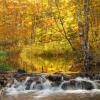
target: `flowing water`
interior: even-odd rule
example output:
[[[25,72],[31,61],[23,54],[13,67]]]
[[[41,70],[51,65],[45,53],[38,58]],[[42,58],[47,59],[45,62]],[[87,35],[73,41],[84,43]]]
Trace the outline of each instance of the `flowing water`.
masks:
[[[45,74],[43,75],[38,75],[34,77],[35,76],[31,77],[27,77],[26,80],[20,81],[19,81],[15,79],[14,80],[13,84],[10,85],[10,83],[5,89],[5,94],[2,95],[0,99],[1,100],[23,100],[21,99],[26,100],[100,100],[100,86],[99,82],[96,81],[98,80],[94,80],[94,81],[87,78],[84,78],[78,77],[74,79],[67,80],[63,80],[63,77],[62,80],[59,84],[56,84],[56,81],[54,86],[51,81],[47,79]]]

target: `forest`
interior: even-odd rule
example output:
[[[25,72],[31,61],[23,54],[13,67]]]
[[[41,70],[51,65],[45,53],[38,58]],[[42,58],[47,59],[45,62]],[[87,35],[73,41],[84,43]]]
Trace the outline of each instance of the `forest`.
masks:
[[[100,0],[0,0],[0,100],[59,100],[100,100]]]
[[[15,70],[16,69],[21,68],[25,70],[30,72],[33,71],[37,71],[41,72],[42,71],[46,72],[67,71],[90,71],[90,68],[93,72],[93,69],[98,70],[100,65],[100,33],[99,35],[100,29],[100,4],[99,0],[44,0],[0,0],[0,70],[3,71]]]

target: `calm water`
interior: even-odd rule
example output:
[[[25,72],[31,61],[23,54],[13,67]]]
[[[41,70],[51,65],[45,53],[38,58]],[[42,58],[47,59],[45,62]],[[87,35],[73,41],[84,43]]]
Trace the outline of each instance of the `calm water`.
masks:
[[[5,95],[0,97],[0,100],[100,100],[100,91],[95,90],[89,91],[85,91],[77,90],[79,91],[74,91],[60,92],[62,91],[58,92],[60,91],[54,93],[54,92],[48,95],[46,95],[50,92],[48,91],[44,91],[46,92],[41,91],[36,93],[34,92],[26,93],[22,94],[24,93],[20,94],[12,95]]]

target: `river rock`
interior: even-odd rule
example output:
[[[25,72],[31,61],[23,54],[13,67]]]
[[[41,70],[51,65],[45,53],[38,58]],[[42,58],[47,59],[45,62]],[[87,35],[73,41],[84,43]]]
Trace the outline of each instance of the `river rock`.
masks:
[[[26,89],[29,90],[31,86],[32,83],[35,83],[35,86],[34,84],[33,89],[40,89],[38,90],[43,89],[42,84],[43,81],[42,80],[40,76],[34,76],[36,77],[32,77],[27,81],[26,85]]]
[[[47,78],[48,80],[53,82],[62,81],[62,76],[58,75],[51,75],[47,76]]]
[[[72,80],[64,82],[65,83],[62,83],[61,87],[63,90],[72,89],[77,89],[90,90],[94,89],[94,88],[93,84],[87,81],[79,81],[72,79]]]
[[[100,80],[100,74],[96,74],[98,75],[95,75],[95,79],[98,80]]]
[[[27,72],[26,71],[22,69],[18,69],[17,68],[16,73],[22,74]]]
[[[5,76],[1,76],[3,77],[0,77],[0,85],[1,87],[5,87],[6,86],[8,82],[6,77]]]

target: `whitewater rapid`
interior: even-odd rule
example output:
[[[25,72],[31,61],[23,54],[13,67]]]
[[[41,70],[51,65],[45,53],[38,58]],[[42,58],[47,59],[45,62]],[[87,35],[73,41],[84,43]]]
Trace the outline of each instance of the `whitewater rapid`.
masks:
[[[5,89],[6,95],[13,95],[11,96],[15,95],[24,94],[28,94],[32,93],[34,96],[34,98],[38,98],[36,99],[43,97],[45,97],[58,94],[60,95],[63,94],[61,95],[66,94],[81,94],[83,95],[87,93],[88,95],[88,93],[92,95],[96,94],[100,94],[100,89],[97,87],[100,86],[100,84],[96,82],[96,80],[94,81],[87,78],[83,78],[79,77],[75,78],[76,79],[66,81],[64,80],[61,82],[59,86],[52,86],[50,81],[48,80],[43,76],[44,77],[39,77],[39,79],[37,79],[41,82],[37,84],[36,81],[32,81],[30,85],[29,85],[28,81],[29,83],[29,80],[34,80],[34,78],[30,77],[28,77],[24,80],[20,82],[21,81],[16,81],[18,80],[14,79],[14,83],[9,86],[9,84]],[[90,90],[85,90],[84,85],[82,82],[87,82],[94,88]],[[76,82],[74,88],[71,87],[70,84],[71,81],[74,82]],[[64,84],[66,89],[62,89],[62,87]],[[29,88],[27,89],[25,88],[27,88],[27,84],[30,86],[28,86]],[[67,89],[66,87],[67,85]]]

